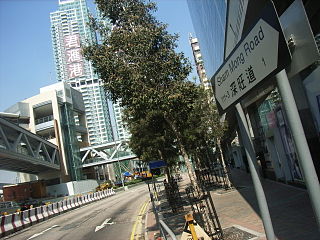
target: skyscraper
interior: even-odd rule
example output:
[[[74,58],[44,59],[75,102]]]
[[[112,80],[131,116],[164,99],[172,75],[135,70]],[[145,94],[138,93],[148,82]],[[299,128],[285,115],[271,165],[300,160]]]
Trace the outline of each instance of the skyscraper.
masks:
[[[205,72],[204,64],[202,56],[200,49],[199,42],[197,38],[196,37],[192,37],[191,33],[189,37],[189,42],[191,46],[194,58],[197,71],[200,81],[200,82],[204,87],[205,89],[209,89],[211,88],[210,83],[206,75],[206,70]]]
[[[222,63],[224,59],[224,43],[225,27],[227,7],[227,1],[223,0],[204,0],[200,1],[194,0],[187,0],[188,5],[193,24],[199,43],[201,47],[202,56],[206,72],[207,78],[211,79],[214,74],[219,67]]]
[[[85,60],[81,54],[81,47],[88,43],[93,43],[97,41],[94,33],[87,24],[89,21],[89,12],[85,0],[59,0],[59,5],[58,10],[50,14],[52,41],[57,77],[58,81],[66,82],[78,90],[82,93],[84,102],[89,136],[89,141],[91,145],[96,145],[114,140],[110,117],[108,100],[101,82],[98,78],[89,62]]]

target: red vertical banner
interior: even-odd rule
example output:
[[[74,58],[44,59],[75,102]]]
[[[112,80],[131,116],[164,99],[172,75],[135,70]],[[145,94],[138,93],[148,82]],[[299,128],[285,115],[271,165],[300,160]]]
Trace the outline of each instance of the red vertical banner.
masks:
[[[68,78],[70,79],[82,76],[84,75],[83,61],[83,57],[81,51],[80,38],[79,34],[72,34],[74,35],[69,35],[64,37],[64,45],[66,50],[65,53],[65,57],[67,65]]]

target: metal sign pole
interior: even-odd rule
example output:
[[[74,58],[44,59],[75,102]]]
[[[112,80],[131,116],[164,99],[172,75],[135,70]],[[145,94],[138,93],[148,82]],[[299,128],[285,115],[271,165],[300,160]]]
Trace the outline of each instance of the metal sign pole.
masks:
[[[290,84],[285,70],[283,70],[276,75],[277,83],[287,117],[289,126],[291,130],[299,160],[299,163],[301,167],[312,205],[313,209],[314,210],[319,231],[320,231],[320,187],[319,182],[314,166],[303,128],[296,104],[294,98]]]
[[[246,155],[248,159],[248,162],[253,183],[258,203],[259,208],[266,235],[268,240],[276,240],[270,215],[269,211],[268,206],[264,192],[260,179],[257,166],[255,153],[252,141],[251,141],[248,127],[244,113],[239,102],[236,106],[237,114],[237,118],[241,134],[242,139],[244,144]]]

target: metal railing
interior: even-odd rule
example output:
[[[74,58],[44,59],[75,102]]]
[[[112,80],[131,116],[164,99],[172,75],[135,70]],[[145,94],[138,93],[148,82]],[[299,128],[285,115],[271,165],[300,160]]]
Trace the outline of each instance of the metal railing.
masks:
[[[54,119],[53,116],[54,115],[48,115],[50,116],[46,116],[41,118],[36,119],[35,122],[36,125],[47,122],[52,121]]]
[[[176,236],[175,235],[172,231],[165,223],[163,220],[159,220],[160,225],[162,230],[166,230],[164,231],[169,235],[172,240],[177,240]],[[167,239],[166,234],[163,234],[165,239]]]

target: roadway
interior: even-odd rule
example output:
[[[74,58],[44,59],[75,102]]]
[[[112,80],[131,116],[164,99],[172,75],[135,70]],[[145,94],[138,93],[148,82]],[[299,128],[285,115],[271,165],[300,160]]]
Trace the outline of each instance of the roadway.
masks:
[[[71,211],[54,217],[44,222],[37,224],[8,237],[11,240],[38,240],[42,239],[49,240],[71,240],[75,239],[80,240],[109,240],[129,240],[144,239],[144,224],[143,226],[144,215],[147,209],[149,197],[147,184],[143,184],[135,187],[123,192],[119,192],[115,195],[78,208]]]

